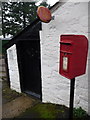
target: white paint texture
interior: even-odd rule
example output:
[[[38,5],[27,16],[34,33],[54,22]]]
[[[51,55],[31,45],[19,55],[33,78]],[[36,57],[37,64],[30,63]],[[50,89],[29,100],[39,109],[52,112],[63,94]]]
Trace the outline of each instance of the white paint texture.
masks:
[[[69,106],[69,102],[70,84],[70,80],[65,78],[60,75],[59,74],[59,47],[60,35],[63,34],[82,34],[88,37],[88,3],[84,2],[79,3],[75,2],[67,2],[56,10],[53,14],[55,17],[56,18],[49,23],[48,24],[44,23],[42,25],[42,31],[40,32],[41,38],[41,47],[42,67],[42,98],[43,102],[50,102],[58,104],[63,104],[67,106]],[[86,74],[76,78],[75,93],[75,98],[74,107],[78,107],[80,106],[85,110],[88,112],[88,67],[87,70]]]
[[[21,92],[20,84],[20,80],[18,66],[17,59],[16,46],[15,44],[7,50],[8,66],[9,70],[10,84],[11,89],[12,89],[18,92]]]

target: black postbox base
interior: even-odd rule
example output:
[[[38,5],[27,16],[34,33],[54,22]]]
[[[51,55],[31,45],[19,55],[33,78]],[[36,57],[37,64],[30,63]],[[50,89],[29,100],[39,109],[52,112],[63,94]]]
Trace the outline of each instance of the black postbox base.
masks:
[[[70,102],[69,115],[69,120],[73,120],[73,109],[74,97],[74,92],[75,82],[75,78],[73,78],[72,80],[71,78],[70,85]]]

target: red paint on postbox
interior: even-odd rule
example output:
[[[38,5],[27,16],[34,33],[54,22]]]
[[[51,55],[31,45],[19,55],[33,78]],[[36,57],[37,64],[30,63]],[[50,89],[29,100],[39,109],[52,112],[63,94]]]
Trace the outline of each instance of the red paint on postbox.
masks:
[[[59,73],[63,76],[69,79],[72,79],[78,76],[85,74],[86,70],[87,57],[88,49],[88,39],[83,35],[61,35],[60,40],[60,62]]]

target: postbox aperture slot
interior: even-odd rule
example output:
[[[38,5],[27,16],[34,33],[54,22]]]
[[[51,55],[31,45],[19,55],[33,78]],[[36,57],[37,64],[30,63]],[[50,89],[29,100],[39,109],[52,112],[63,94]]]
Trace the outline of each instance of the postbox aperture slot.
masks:
[[[66,42],[60,41],[60,44],[67,45],[72,45],[72,43],[70,42]]]
[[[63,50],[61,50],[59,51],[65,54],[72,54],[72,52],[70,52]]]

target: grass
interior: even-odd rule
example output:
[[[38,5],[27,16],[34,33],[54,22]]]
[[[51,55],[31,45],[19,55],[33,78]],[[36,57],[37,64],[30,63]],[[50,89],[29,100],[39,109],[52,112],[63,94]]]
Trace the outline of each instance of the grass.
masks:
[[[41,103],[39,104],[38,104],[31,108],[26,110],[25,112],[21,114],[18,118],[29,118],[29,119],[31,118],[35,119],[34,118],[42,119],[41,120],[45,119],[46,120],[50,119],[53,120],[51,119],[56,120],[67,120],[68,118],[69,108],[65,107],[67,106],[62,105],[47,103]],[[88,120],[88,116],[86,112],[80,107],[81,108],[74,108],[74,120]],[[16,120],[17,120],[17,118],[15,119]]]
[[[26,110],[23,114],[20,115],[19,118],[33,118],[48,119],[53,119],[53,120],[57,118],[57,119],[61,117],[62,118],[67,118],[68,116],[68,108],[62,105],[53,104],[49,103],[41,103],[39,104],[38,104],[31,108]]]
[[[52,104],[37,104],[39,105],[35,106],[36,107],[32,109],[39,114],[40,116],[40,118],[45,118],[43,119],[50,118],[55,118],[56,113],[55,108],[56,107]],[[38,113],[38,112],[39,112],[40,113]]]
[[[86,112],[87,111],[85,111],[80,107],[78,108],[74,108],[73,112],[74,116],[74,118],[80,118],[84,119],[88,116]]]

